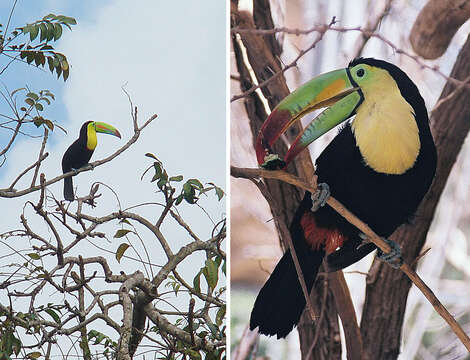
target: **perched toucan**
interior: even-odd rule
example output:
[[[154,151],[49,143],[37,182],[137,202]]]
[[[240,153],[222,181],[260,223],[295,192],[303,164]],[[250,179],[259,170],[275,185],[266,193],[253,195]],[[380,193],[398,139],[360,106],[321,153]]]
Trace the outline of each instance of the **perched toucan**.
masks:
[[[352,61],[347,68],[329,72],[312,79],[281,101],[263,124],[256,142],[256,152],[259,165],[269,166],[270,147],[292,123],[314,109],[330,106],[316,117],[295,140],[281,163],[285,165],[310,143],[334,127],[355,115],[354,119],[342,127],[337,135],[316,160],[316,174],[323,189],[329,188],[332,195],[369,226],[380,236],[387,238],[400,225],[410,220],[430,185],[435,173],[437,157],[435,145],[430,131],[427,110],[417,87],[403,71],[391,63],[371,58],[359,58]],[[328,271],[336,271],[352,264],[377,248],[374,244],[363,242],[364,235],[327,205],[319,207],[307,191],[294,217],[289,229],[309,293],[313,285],[319,268],[325,256]],[[251,314],[250,329],[258,328],[260,333],[284,338],[297,324],[306,304],[290,252],[286,251],[268,280],[260,291]]]
[[[87,165],[97,145],[97,133],[103,133],[113,135],[122,138],[118,130],[112,126],[103,122],[86,121],[81,128],[79,138],[72,143],[66,151],[62,159],[62,166],[63,174],[80,168]],[[64,179],[64,196],[65,200],[72,201],[74,200],[74,195],[72,178],[71,176]]]

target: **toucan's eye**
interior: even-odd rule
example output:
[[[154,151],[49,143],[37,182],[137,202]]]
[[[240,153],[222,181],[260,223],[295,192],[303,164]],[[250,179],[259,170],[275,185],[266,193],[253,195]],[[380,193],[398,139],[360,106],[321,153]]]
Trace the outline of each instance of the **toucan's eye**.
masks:
[[[361,69],[358,69],[356,73],[358,77],[360,77],[364,76],[365,72],[364,69],[360,68]]]

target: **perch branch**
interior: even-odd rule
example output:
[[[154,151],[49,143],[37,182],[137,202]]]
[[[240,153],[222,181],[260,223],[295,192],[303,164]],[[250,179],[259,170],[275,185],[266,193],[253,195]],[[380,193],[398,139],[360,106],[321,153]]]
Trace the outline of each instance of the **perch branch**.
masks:
[[[403,263],[400,268],[420,290],[439,314],[448,324],[470,353],[470,339],[457,322],[430,289],[413,269],[407,263]],[[326,203],[352,224],[364,233],[368,238],[371,241],[385,253],[389,253],[391,250],[387,243],[372,230],[368,225],[363,222],[347,209],[336,199],[330,196]],[[316,188],[308,184],[294,176],[287,173],[279,174],[280,171],[272,171],[257,169],[252,169],[238,168],[231,166],[231,175],[235,177],[251,179],[257,177],[257,178],[267,176],[266,172],[271,173],[268,177],[274,179],[278,179],[300,187],[304,190],[311,192],[315,192]]]

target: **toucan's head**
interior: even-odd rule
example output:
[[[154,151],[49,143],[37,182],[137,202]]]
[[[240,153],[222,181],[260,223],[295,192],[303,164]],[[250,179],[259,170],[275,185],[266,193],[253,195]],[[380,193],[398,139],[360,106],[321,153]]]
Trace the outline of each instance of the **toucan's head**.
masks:
[[[356,117],[351,124],[357,144],[366,163],[376,171],[392,174],[401,174],[413,165],[419,152],[420,145],[419,132],[421,128],[420,122],[425,122],[427,127],[427,114],[423,100],[416,86],[403,71],[394,65],[384,61],[371,58],[359,58],[351,62],[347,68],[333,71],[323,74],[309,81],[290,94],[276,106],[261,128],[256,144],[256,152],[259,165],[263,165],[272,145],[289,126],[308,113],[316,109],[328,107],[315,118],[293,142],[284,159],[287,164],[301,151],[316,139],[337,125],[356,115]]]
[[[103,122],[87,121],[82,126],[80,132],[80,139],[86,139],[86,145],[88,150],[95,150],[97,143],[96,133],[101,133],[113,135],[121,138],[121,135],[118,130],[111,125]]]

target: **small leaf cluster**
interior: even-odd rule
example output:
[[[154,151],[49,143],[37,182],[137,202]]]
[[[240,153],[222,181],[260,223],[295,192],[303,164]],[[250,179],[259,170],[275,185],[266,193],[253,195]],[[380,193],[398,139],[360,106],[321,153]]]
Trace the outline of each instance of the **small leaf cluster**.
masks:
[[[28,88],[18,88],[11,92],[10,97],[15,106],[17,102],[17,97],[20,93],[24,93],[24,102],[27,106],[22,106],[18,109],[23,113],[17,115],[22,119],[33,123],[38,127],[43,125],[48,127],[52,132],[57,125],[62,131],[66,132],[64,128],[54,123],[52,120],[45,118],[43,114],[45,107],[50,105],[55,99],[55,95],[47,89],[44,89],[37,92],[32,91]]]
[[[72,30],[71,26],[78,24],[74,18],[62,15],[48,14],[40,20],[15,29],[6,40],[4,46],[0,48],[0,53],[10,54],[8,56],[15,58],[19,55],[20,59],[25,61],[29,64],[33,64],[37,67],[41,66],[45,67],[46,62],[51,73],[56,72],[58,78],[62,75],[64,82],[69,76],[69,64],[67,58],[64,54],[55,51],[54,47],[50,43],[59,40],[63,33],[64,26]],[[29,36],[25,42],[15,42],[20,35]]]
[[[94,340],[94,345],[101,345],[105,347],[103,354],[106,355],[111,353],[115,353],[115,352],[117,348],[117,343],[109,337],[106,335],[96,330],[90,330],[87,335],[88,341]]]
[[[145,156],[154,159],[153,165],[146,170],[142,176],[143,177],[147,171],[153,168],[155,172],[150,182],[156,182],[157,187],[164,193],[167,199],[171,198],[175,201],[172,203],[176,206],[180,204],[183,200],[190,204],[196,204],[200,198],[201,195],[209,192],[214,191],[219,201],[221,200],[224,195],[224,191],[213,183],[211,182],[203,185],[201,181],[195,178],[189,179],[183,183],[181,189],[178,193],[177,189],[173,186],[173,183],[181,183],[184,179],[182,175],[173,176],[169,176],[163,166],[162,162],[152,153],[146,153]],[[178,194],[173,198],[173,194]]]
[[[119,264],[123,256],[126,251],[130,246],[128,243],[124,242],[122,243],[121,243],[116,251],[115,256],[115,257]],[[135,233],[134,231],[127,229],[118,229],[113,237],[116,238],[121,238],[125,236],[130,233]],[[131,225],[129,221],[126,219],[121,219],[120,222],[122,224],[126,224]]]

